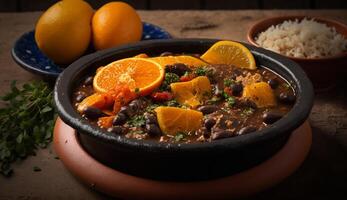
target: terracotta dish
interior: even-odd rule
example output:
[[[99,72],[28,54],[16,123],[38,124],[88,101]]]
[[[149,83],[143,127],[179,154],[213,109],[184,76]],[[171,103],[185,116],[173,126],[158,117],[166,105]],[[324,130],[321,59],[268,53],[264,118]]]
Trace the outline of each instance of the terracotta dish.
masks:
[[[298,63],[305,71],[313,83],[315,90],[320,91],[329,89],[335,86],[337,81],[338,75],[347,71],[347,51],[335,56],[319,58],[300,58],[285,56]],[[252,26],[248,32],[247,37],[248,41],[253,45],[260,47],[256,42],[255,38],[262,32],[269,28],[270,26],[279,24],[287,20],[292,20],[292,21],[296,19],[301,20],[304,18],[310,19],[313,18],[318,22],[323,23],[330,27],[334,27],[338,33],[344,35],[347,39],[347,25],[337,21],[329,19],[317,17],[299,16],[283,16],[279,17],[275,17],[267,18],[257,22]]]
[[[303,124],[293,132],[285,145],[273,156],[269,159],[254,167],[236,174],[215,180],[191,182],[169,182],[152,180],[133,176],[121,172],[104,165],[93,158],[81,147],[74,130],[63,122],[58,118],[55,125],[53,142],[55,150],[60,159],[68,170],[86,185],[96,190],[121,199],[186,199],[226,199],[230,200],[248,196],[269,188],[277,184],[294,172],[301,164],[304,160],[309,152],[312,140],[311,129],[308,121]]]

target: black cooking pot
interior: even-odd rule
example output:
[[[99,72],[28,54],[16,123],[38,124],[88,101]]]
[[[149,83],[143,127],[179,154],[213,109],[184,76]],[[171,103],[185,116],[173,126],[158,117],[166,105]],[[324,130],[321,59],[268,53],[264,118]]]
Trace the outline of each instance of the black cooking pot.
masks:
[[[203,53],[217,41],[213,39],[174,39],[172,40],[159,40],[142,42],[97,52],[83,57],[71,64],[58,78],[55,86],[54,99],[60,118],[66,123],[77,130],[79,140],[84,149],[96,159],[106,165],[118,170],[132,175],[154,179],[163,180],[188,181],[212,179],[229,175],[236,173],[256,165],[270,157],[284,145],[292,131],[299,127],[307,118],[312,107],[314,94],[311,83],[301,68],[294,62],[278,54],[246,44],[245,46],[250,49],[256,60],[258,67],[263,66],[275,72],[291,83],[297,96],[297,100],[291,111],[281,119],[269,127],[259,131],[244,135],[204,143],[188,144],[177,144],[161,143],[153,141],[130,139],[107,132],[100,128],[91,124],[77,113],[72,104],[72,91],[79,84],[83,77],[95,73],[96,69],[113,61],[143,53],[150,55],[158,55],[163,52],[167,51],[175,53]]]

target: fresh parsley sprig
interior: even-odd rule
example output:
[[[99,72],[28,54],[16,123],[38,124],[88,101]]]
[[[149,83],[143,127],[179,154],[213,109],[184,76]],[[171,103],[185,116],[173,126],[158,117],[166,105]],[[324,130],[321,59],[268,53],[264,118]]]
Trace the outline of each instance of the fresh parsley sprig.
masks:
[[[21,89],[17,88],[15,80],[11,84],[11,91],[1,98],[5,106],[0,109],[0,173],[6,176],[10,175],[12,171],[10,164],[19,158],[25,158],[30,155],[34,155],[38,147],[44,148],[51,142],[54,124],[56,117],[56,113],[53,104],[53,95],[52,88],[46,83],[42,81],[34,81],[24,84]]]

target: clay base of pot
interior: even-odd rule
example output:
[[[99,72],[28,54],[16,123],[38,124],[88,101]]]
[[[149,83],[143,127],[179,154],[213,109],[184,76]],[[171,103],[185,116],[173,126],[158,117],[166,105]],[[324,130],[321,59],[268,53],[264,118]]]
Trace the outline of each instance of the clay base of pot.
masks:
[[[77,139],[75,130],[67,125],[58,117],[55,125],[54,134],[54,147],[60,159],[69,171],[84,183],[101,192],[111,196],[126,199],[234,199],[251,195],[271,187],[277,184],[293,173],[302,163],[305,159],[310,149],[312,140],[312,133],[309,123],[305,122],[303,125],[293,132],[285,146],[270,159],[250,169],[234,175],[214,180],[195,182],[164,182],[141,178],[129,175],[118,171],[102,164],[85,152]]]

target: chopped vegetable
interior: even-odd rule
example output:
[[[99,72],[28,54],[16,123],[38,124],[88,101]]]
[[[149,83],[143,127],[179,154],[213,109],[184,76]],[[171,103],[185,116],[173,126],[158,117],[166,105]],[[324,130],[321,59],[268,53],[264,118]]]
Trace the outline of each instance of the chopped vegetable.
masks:
[[[111,127],[114,119],[114,116],[107,116],[105,117],[101,117],[99,118],[97,123],[98,125],[99,126],[103,128],[107,128]]]
[[[196,76],[194,74],[190,73],[186,73],[186,74],[180,77],[180,81],[183,82],[189,81],[195,78]]]
[[[152,100],[156,101],[157,102],[169,101],[170,100],[174,97],[173,96],[170,92],[164,91],[162,92],[156,92],[151,95]]]

